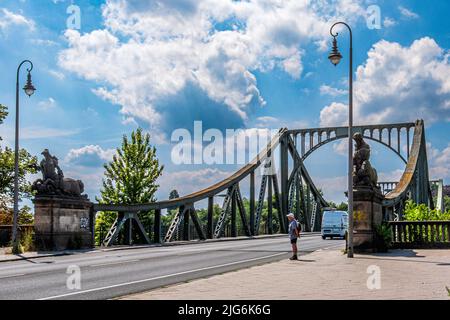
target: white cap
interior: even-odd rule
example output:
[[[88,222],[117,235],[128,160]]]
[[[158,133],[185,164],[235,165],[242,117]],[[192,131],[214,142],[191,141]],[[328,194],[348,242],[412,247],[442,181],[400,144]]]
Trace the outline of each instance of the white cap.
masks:
[[[293,217],[294,219],[295,215],[292,213],[290,213],[285,216],[289,217]]]

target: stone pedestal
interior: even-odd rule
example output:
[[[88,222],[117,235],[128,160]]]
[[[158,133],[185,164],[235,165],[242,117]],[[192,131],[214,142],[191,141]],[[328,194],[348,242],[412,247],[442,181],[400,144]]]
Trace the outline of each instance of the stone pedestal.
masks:
[[[366,187],[356,187],[353,192],[353,220],[354,224],[353,235],[353,242],[354,252],[376,252],[376,227],[382,224],[382,204],[383,196],[379,190]]]
[[[38,250],[45,251],[72,249],[81,249],[92,248],[94,245],[94,214],[92,210],[92,203],[86,198],[76,198],[56,196],[36,196],[33,201],[35,208],[35,244]]]

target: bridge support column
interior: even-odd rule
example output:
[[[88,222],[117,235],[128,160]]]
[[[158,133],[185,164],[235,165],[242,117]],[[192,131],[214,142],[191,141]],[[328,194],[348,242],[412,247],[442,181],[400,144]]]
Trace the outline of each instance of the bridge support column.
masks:
[[[255,235],[255,231],[254,227],[255,223],[255,173],[253,170],[250,175],[250,197],[249,201],[250,201],[249,205],[250,215],[250,232],[253,237]]]
[[[154,239],[154,243],[161,243],[161,209],[157,209],[156,211],[155,209],[154,226],[154,233],[153,235]]]
[[[382,209],[382,205],[383,195],[378,191],[371,188],[357,187],[359,188],[354,189],[353,212],[353,240],[354,252],[376,252],[378,239],[377,238],[376,228],[381,225],[383,216]]]
[[[208,203],[207,230],[207,236],[205,236],[209,239],[212,239],[214,230],[213,229],[213,219],[214,203],[214,199],[213,197],[209,197],[208,199]]]
[[[190,240],[190,232],[189,228],[190,224],[189,222],[190,208],[188,208],[184,210],[183,225],[183,240],[186,241]]]
[[[52,196],[36,196],[33,200],[35,208],[35,244],[38,250],[60,250],[71,249],[92,248],[94,245],[93,239],[94,221],[94,215],[92,211],[92,203],[87,199],[81,198],[77,199],[60,196]]]
[[[288,186],[289,181],[288,158],[288,139],[284,135],[280,142],[280,168],[281,176],[280,174],[281,186],[281,210],[284,221],[284,225],[286,226],[288,225],[286,216],[288,212],[289,184]],[[284,232],[287,232],[287,228],[285,228]]]

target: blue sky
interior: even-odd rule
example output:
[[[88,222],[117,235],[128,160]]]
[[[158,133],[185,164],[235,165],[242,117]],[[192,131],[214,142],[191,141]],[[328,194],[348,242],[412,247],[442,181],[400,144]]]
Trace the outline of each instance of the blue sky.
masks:
[[[37,156],[45,147],[59,157],[66,175],[83,180],[91,200],[98,193],[103,173],[102,164],[110,159],[122,136],[139,126],[151,133],[165,171],[159,182],[158,199],[164,199],[173,187],[183,195],[214,183],[230,174],[239,165],[175,165],[171,159],[171,132],[178,127],[192,130],[194,120],[202,120],[204,129],[298,128],[346,124],[348,35],[343,29],[338,39],[344,59],[336,68],[326,59],[330,46],[329,26],[339,19],[351,23],[354,36],[355,124],[405,122],[421,118],[425,120],[431,176],[450,182],[450,146],[448,136],[450,126],[449,1],[435,0],[431,5],[424,1],[358,1],[340,0],[318,1],[196,1],[192,0],[138,1],[1,0],[0,5],[0,66],[3,75],[0,79],[0,102],[12,108],[14,104],[15,70],[23,58],[34,61],[33,81],[38,91],[30,98],[21,95],[21,145]],[[346,164],[345,144],[337,143],[319,149],[305,162],[311,175],[328,199],[336,201],[344,200]],[[373,143],[372,161],[382,179],[398,179],[404,168],[402,162],[386,149]],[[3,145],[13,145],[13,109],[0,130]],[[71,4],[80,7],[80,29],[67,29],[67,9]],[[372,4],[380,8],[380,29],[368,29],[366,9]],[[21,84],[26,74],[24,69],[21,74]]]

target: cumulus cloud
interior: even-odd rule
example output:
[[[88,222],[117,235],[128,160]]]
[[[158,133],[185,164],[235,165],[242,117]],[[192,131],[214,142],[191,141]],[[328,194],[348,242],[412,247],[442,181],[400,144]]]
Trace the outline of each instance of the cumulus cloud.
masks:
[[[93,91],[104,99],[121,106],[121,113],[127,118],[134,118],[159,128],[163,127],[173,119],[163,112],[170,97],[182,96],[181,92],[194,88],[204,93],[212,103],[212,108],[218,109],[221,104],[244,123],[253,108],[264,105],[265,101],[260,92],[254,71],[266,72],[278,68],[295,78],[301,77],[303,66],[302,59],[303,47],[310,42],[317,43],[328,38],[329,20],[338,17],[353,21],[366,13],[359,1],[333,0],[314,2],[290,0],[280,2],[276,0],[258,1],[169,1],[108,0],[102,10],[105,28],[91,31],[82,35],[78,31],[69,30],[64,33],[69,47],[59,53],[59,65],[64,69],[75,72],[86,79],[98,82],[98,87]]]
[[[450,75],[449,53],[443,49],[432,39],[428,37],[424,37],[415,41],[409,46],[404,47],[397,43],[382,40],[375,44],[368,53],[368,57],[364,64],[358,67],[354,84],[354,116],[356,121],[360,123],[383,123],[411,121],[422,118],[428,123],[439,121],[450,121],[449,113],[450,107]],[[344,104],[333,102],[320,112],[321,125],[341,125],[345,124],[347,109]]]
[[[348,124],[348,106],[344,104],[334,102],[322,109],[320,113],[320,125],[324,127],[334,126],[339,125],[344,125]]]
[[[93,167],[100,166],[104,163],[111,161],[116,151],[115,149],[104,149],[97,145],[87,145],[77,149],[71,149],[68,153],[64,160],[65,162],[70,163],[74,165]]]
[[[8,29],[13,26],[23,26],[29,29],[30,30],[34,30],[35,28],[35,23],[33,20],[29,19],[22,15],[15,13],[12,12],[5,8],[1,8],[3,9],[0,9],[0,31],[4,31]]]

